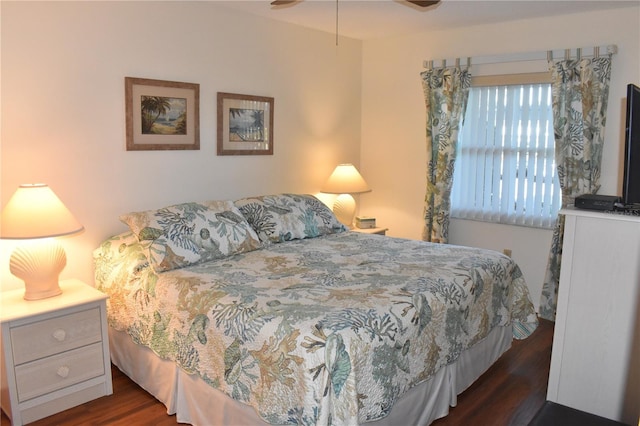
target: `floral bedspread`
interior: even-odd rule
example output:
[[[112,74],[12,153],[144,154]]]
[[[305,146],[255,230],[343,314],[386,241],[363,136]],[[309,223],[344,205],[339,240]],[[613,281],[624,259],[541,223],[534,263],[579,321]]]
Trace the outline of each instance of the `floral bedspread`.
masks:
[[[180,367],[237,400],[251,405],[264,420],[273,424],[355,424],[386,417],[396,401],[407,390],[425,380],[444,365],[454,362],[461,352],[486,336],[495,326],[513,324],[522,339],[536,329],[537,319],[520,270],[512,260],[498,252],[349,232],[315,238],[283,242],[243,254],[156,274],[149,266],[134,237],[127,233],[110,239],[94,252],[97,288],[109,294],[108,313],[110,327],[127,332],[136,343],[151,348],[158,356],[175,361]]]

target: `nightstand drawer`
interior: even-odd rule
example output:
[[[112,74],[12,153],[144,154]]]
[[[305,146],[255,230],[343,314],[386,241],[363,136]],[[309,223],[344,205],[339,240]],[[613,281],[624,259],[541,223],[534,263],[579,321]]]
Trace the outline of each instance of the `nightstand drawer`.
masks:
[[[72,385],[104,374],[103,348],[102,343],[98,342],[89,346],[76,349],[43,359],[18,366],[15,369],[18,394],[18,400],[22,402]]]
[[[101,325],[100,312],[98,308],[94,308],[74,313],[56,317],[11,328],[11,337],[13,348],[14,364],[18,365],[65,351],[101,341]]]

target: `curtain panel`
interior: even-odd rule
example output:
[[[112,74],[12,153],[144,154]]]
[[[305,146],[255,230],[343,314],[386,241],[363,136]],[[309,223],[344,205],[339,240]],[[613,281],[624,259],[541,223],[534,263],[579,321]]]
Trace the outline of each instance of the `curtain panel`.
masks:
[[[601,162],[604,143],[604,135],[611,69],[611,55],[603,57],[563,60],[549,63],[552,76],[553,114],[555,142],[555,157],[562,194],[562,207],[573,204],[576,197],[583,194],[596,194],[600,187]],[[564,229],[564,215],[559,215],[554,230],[540,303],[539,314],[541,318],[555,321]]]
[[[448,230],[450,214],[450,199],[455,162],[458,133],[464,118],[471,81],[471,75],[468,68],[454,67],[429,69],[421,73],[422,83],[426,108],[426,141],[427,163],[427,181],[425,195],[423,240],[433,242],[446,243],[448,239]]]

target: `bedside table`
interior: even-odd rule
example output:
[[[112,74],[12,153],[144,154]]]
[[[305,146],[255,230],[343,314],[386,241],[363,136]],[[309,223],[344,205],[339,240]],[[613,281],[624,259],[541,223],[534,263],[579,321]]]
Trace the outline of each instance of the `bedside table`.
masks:
[[[388,228],[379,227],[371,228],[359,228],[355,227],[350,229],[352,231],[369,234],[373,234],[386,235],[386,230],[387,232]]]
[[[1,402],[2,409],[12,421],[12,425],[20,425],[40,419],[105,395],[113,394],[107,331],[106,310],[106,300],[108,296],[78,280],[60,281],[61,295],[34,301],[23,300],[24,289],[0,292],[0,300],[2,389]]]

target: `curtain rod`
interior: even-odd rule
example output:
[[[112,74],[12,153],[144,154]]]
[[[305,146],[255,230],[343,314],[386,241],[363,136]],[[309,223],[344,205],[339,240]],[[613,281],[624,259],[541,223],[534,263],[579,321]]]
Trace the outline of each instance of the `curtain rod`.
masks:
[[[497,55],[447,59],[441,59],[442,66],[445,67],[447,63],[454,63],[458,66],[462,60],[467,61],[467,66],[475,65],[532,61],[551,60],[554,58],[562,58],[569,59],[572,54],[576,57],[597,57],[601,54],[617,54],[617,45],[607,45],[605,46],[600,46],[581,48],[565,49],[561,49],[545,51],[517,53]],[[424,68],[433,68],[433,64],[434,60],[426,60],[422,62]]]

